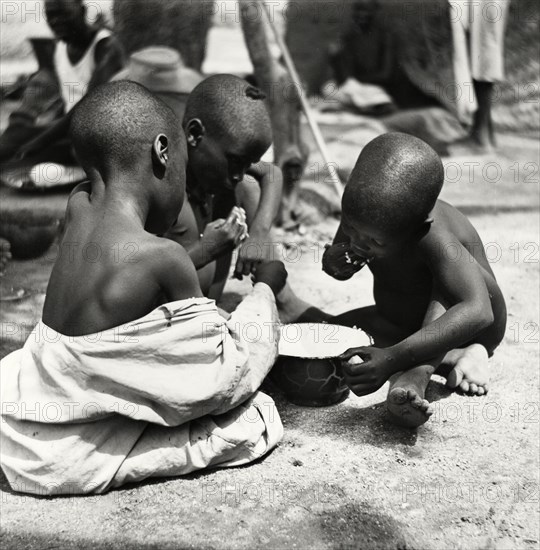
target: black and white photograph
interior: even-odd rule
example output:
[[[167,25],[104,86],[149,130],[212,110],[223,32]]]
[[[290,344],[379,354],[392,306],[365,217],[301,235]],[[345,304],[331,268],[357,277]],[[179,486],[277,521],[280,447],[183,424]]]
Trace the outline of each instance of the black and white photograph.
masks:
[[[205,550],[540,550],[540,0],[0,0],[0,546],[6,550],[200,549]]]

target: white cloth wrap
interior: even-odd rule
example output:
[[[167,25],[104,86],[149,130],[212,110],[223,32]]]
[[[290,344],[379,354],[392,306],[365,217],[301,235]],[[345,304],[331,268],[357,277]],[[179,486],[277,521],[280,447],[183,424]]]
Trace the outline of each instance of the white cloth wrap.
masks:
[[[142,318],[126,325],[91,335],[75,337],[62,335],[39,322],[23,347],[4,358],[0,364],[1,386],[0,459],[2,468],[12,488],[16,491],[38,494],[71,494],[100,493],[128,482],[159,476],[177,476],[210,466],[231,466],[248,463],[270,451],[282,437],[283,429],[272,399],[257,390],[276,359],[279,334],[278,317],[273,294],[267,285],[258,283],[227,321],[219,314],[214,301],[204,298],[181,300],[161,306]]]

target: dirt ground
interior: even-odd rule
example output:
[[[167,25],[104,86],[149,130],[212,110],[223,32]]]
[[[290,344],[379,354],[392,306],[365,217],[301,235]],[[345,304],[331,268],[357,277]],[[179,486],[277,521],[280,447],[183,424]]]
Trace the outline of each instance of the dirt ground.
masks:
[[[510,549],[539,547],[539,371],[538,367],[539,263],[538,141],[503,134],[496,156],[485,158],[447,158],[444,197],[463,209],[471,218],[482,236],[507,301],[509,316],[507,336],[491,362],[493,374],[490,393],[486,397],[472,398],[447,392],[441,378],[433,381],[428,397],[436,402],[436,413],[428,424],[415,431],[392,427],[384,410],[385,388],[367,397],[351,397],[337,406],[320,409],[300,408],[276,397],[285,428],[285,437],[275,452],[252,466],[143,483],[101,496],[60,498],[38,498],[13,494],[4,478],[0,482],[3,548],[252,548],[256,547],[283,548]],[[286,245],[284,256],[292,285],[303,298],[334,313],[371,303],[371,276],[362,272],[344,284],[332,280],[320,270],[320,247],[330,239],[338,221],[329,219],[309,228],[306,236],[283,235]],[[36,261],[11,263],[1,285],[22,285],[33,292],[25,301],[2,304],[4,353],[20,345],[24,331],[9,335],[11,321],[30,327],[38,319],[54,252]],[[225,301],[234,302],[249,289],[249,283],[230,282]],[[320,183],[322,194],[331,192]]]
[[[509,314],[507,336],[492,360],[492,386],[488,396],[473,398],[448,392],[440,378],[433,380],[427,397],[434,402],[436,411],[430,422],[416,431],[394,427],[387,419],[384,406],[386,387],[367,397],[351,397],[337,406],[318,409],[296,407],[275,396],[285,430],[283,441],[270,455],[249,467],[211,471],[180,478],[146,482],[100,496],[43,498],[13,494],[4,477],[0,476],[1,548],[53,549],[158,548],[302,548],[324,549],[353,548],[412,550],[474,549],[489,550],[535,549],[540,547],[539,470],[540,422],[539,397],[539,140],[535,138],[500,134],[498,151],[490,157],[446,158],[446,182],[442,197],[463,209],[481,234],[507,302]],[[338,219],[328,217],[309,227],[306,235],[281,234],[285,247],[284,257],[293,287],[301,297],[334,314],[371,303],[371,277],[366,270],[345,283],[336,282],[321,271],[321,247],[332,238]],[[39,318],[55,249],[38,260],[12,262],[0,282],[3,288],[23,286],[30,294],[20,302],[2,302],[0,357],[22,345],[26,333]],[[323,181],[305,180],[302,197],[329,201],[332,191]],[[249,290],[249,283],[230,282],[224,302],[230,305]],[[32,208],[41,199],[8,198]],[[54,208],[62,209],[65,197],[47,198]]]

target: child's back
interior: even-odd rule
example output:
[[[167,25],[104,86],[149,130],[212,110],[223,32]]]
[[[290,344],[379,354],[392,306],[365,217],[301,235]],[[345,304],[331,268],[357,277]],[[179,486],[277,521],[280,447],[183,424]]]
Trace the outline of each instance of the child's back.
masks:
[[[90,179],[90,183],[81,185],[74,190],[69,200],[66,216],[66,225],[59,252],[49,283],[42,321],[61,334],[74,336],[93,333],[123,324],[141,317],[162,303],[201,295],[193,265],[183,248],[176,243],[154,236],[169,229],[177,218],[183,202],[185,186],[185,141],[179,124],[171,110],[141,86],[126,81],[101,86],[84,98],[74,111],[71,132],[75,150]]]

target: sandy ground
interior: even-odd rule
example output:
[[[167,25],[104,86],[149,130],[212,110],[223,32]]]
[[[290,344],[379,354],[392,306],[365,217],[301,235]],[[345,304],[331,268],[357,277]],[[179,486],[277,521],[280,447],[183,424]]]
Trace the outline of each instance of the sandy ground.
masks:
[[[367,397],[351,397],[338,406],[321,409],[300,408],[276,397],[285,428],[284,440],[272,454],[252,466],[139,484],[96,497],[38,498],[13,493],[2,476],[0,480],[1,541],[4,548],[285,548],[479,549],[539,548],[539,270],[539,140],[501,134],[496,155],[486,158],[447,158],[444,197],[462,209],[479,229],[508,303],[509,318],[507,336],[491,362],[493,375],[490,394],[480,399],[449,393],[439,378],[432,383],[428,397],[437,404],[432,421],[415,432],[390,425],[384,411],[385,388]],[[304,237],[285,235],[285,255],[291,283],[301,297],[334,314],[371,303],[371,277],[366,271],[341,284],[322,273],[320,262],[321,246],[333,236],[338,220],[329,218],[311,226]],[[20,346],[39,317],[55,251],[36,261],[12,262],[0,283],[3,287],[24,286],[30,296],[21,302],[2,303],[0,357]],[[333,190],[321,180],[304,182],[304,196],[319,193],[327,202]],[[230,282],[225,301],[231,305],[249,290],[249,283]],[[8,197],[10,201],[33,208],[41,201],[39,195],[31,200]],[[47,197],[53,209],[62,209],[66,197]],[[4,66],[3,77],[15,69]]]
[[[538,141],[511,136],[500,136],[501,147],[493,158],[446,158],[447,178],[442,196],[464,209],[482,235],[508,304],[509,320],[507,336],[491,362],[493,376],[490,393],[484,398],[472,398],[447,392],[440,378],[431,383],[429,398],[437,403],[433,419],[415,432],[390,425],[384,411],[385,388],[367,397],[351,397],[338,406],[321,409],[300,408],[276,398],[285,428],[284,440],[272,454],[252,466],[139,484],[96,497],[36,498],[12,493],[4,479],[0,482],[3,548],[221,548],[288,547],[297,548],[500,549],[539,548],[539,371],[538,367],[539,261]],[[302,297],[334,313],[371,302],[371,278],[367,271],[342,284],[332,280],[320,270],[320,247],[330,239],[338,221],[330,219],[309,228],[307,236],[284,236],[287,246],[284,256],[293,286]],[[19,345],[24,336],[24,323],[29,328],[39,317],[53,252],[37,261],[11,263],[1,284],[25,285],[34,295],[20,303],[3,303],[3,354]],[[233,302],[250,288],[248,283],[231,282],[227,289],[227,302]]]

